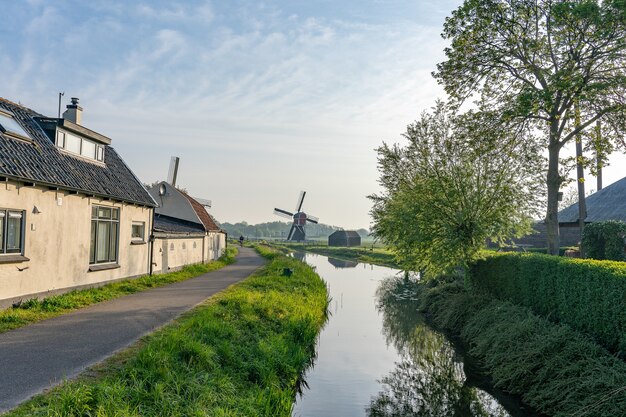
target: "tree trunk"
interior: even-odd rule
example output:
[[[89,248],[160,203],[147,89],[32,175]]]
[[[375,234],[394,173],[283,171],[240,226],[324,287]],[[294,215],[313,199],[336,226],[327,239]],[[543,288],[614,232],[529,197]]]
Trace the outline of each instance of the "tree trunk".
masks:
[[[548,159],[547,184],[547,213],[546,217],[547,239],[547,254],[558,255],[560,246],[558,215],[558,195],[560,184],[561,183],[558,169],[559,167],[559,155],[560,147],[556,139],[557,122],[552,122],[550,137],[550,143],[548,147],[549,154]]]
[[[584,173],[582,149],[582,139],[579,134],[576,139],[576,150],[577,172],[578,201],[579,215],[579,228],[581,245],[580,246],[581,257],[584,257],[584,249],[582,245],[582,238],[584,231],[585,223],[585,219],[587,215],[586,208],[585,186],[584,179]]]
[[[601,122],[599,119],[596,123],[596,135],[597,133],[596,142],[596,169],[597,177],[596,175],[597,181],[597,191],[600,191],[602,188],[602,155],[600,154],[600,150],[601,144],[600,146],[601,136]]]

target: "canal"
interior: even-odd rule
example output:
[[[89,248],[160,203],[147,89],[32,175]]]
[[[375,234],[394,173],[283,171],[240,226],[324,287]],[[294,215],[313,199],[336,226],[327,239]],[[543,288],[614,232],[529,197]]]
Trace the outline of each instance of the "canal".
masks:
[[[331,297],[329,320],[319,336],[316,361],[304,376],[305,383],[294,407],[292,417],[351,416],[381,417],[385,416],[472,417],[509,417],[534,416],[513,399],[496,392],[469,371],[471,367],[464,363],[464,357],[443,334],[430,328],[416,311],[416,302],[413,282],[405,280],[401,272],[389,268],[333,259],[309,253],[294,255],[315,267],[320,276],[328,283]]]

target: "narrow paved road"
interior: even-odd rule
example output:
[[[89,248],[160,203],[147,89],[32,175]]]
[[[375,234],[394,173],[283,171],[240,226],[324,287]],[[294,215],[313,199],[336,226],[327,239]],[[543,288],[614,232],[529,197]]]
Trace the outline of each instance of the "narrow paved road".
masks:
[[[97,363],[168,322],[218,292],[248,276],[266,262],[251,249],[241,248],[236,263],[223,268],[189,280],[107,301],[61,316],[8,332],[0,335],[0,413],[4,412],[33,396],[67,379],[74,377],[87,368]]]

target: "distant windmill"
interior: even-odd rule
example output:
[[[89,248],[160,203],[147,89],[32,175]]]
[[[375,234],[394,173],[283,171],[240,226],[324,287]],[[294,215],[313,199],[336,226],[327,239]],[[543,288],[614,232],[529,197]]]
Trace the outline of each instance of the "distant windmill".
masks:
[[[295,213],[291,213],[285,210],[275,208],[273,213],[279,216],[292,219],[293,223],[289,232],[287,239],[289,241],[304,241],[306,236],[305,231],[305,226],[307,221],[316,224],[318,223],[318,218],[307,214],[302,211],[303,202],[306,192],[302,191],[300,194],[296,207]]]

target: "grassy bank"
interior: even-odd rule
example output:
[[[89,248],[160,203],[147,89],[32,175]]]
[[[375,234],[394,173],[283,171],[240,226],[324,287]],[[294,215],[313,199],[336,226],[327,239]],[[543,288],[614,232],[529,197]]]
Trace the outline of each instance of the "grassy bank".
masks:
[[[168,326],[146,338],[138,345],[109,362],[92,375],[66,384],[19,407],[7,416],[273,416],[289,416],[301,373],[312,361],[317,334],[325,321],[328,302],[326,285],[310,267],[293,259],[266,252],[271,261],[251,277],[219,294]],[[294,274],[290,278],[282,275],[283,268],[291,268]]]
[[[626,363],[616,358],[590,338],[566,325],[558,325],[536,315],[528,308],[467,291],[461,282],[441,279],[420,285],[420,295],[421,307],[437,326],[449,331],[464,343],[472,356],[478,359],[486,373],[492,378],[495,386],[520,397],[533,408],[550,416],[605,417],[622,415],[626,409]]]
[[[301,251],[307,251],[339,259],[350,260],[395,268],[400,268],[392,252],[384,248],[358,247],[331,247],[326,245],[316,244],[310,244],[278,242],[271,242],[273,246],[281,247]]]
[[[148,289],[162,286],[192,278],[208,272],[216,270],[233,263],[238,250],[231,245],[222,257],[215,261],[205,264],[198,264],[186,266],[180,271],[164,274],[155,275],[120,281],[89,289],[75,291],[42,299],[33,299],[23,302],[18,306],[0,311],[0,333],[63,314],[84,307],[97,303]]]

